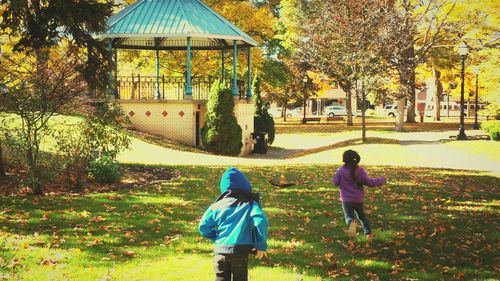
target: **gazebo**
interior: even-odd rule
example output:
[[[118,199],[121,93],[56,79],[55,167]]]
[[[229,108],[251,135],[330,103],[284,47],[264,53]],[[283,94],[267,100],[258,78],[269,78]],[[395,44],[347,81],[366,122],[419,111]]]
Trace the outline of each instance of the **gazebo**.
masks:
[[[137,130],[160,135],[192,145],[200,145],[200,129],[203,125],[203,118],[211,85],[217,78],[226,81],[225,61],[226,51],[232,50],[233,64],[230,82],[235,103],[235,115],[243,132],[242,137],[243,148],[241,154],[248,154],[252,150],[253,114],[253,104],[251,88],[251,48],[257,46],[257,42],[199,0],[138,0],[107,20],[107,30],[95,38],[107,41],[112,60],[109,62],[116,67],[117,63],[117,49],[151,50],[156,52],[156,73],[155,77],[140,75],[129,77],[121,77],[113,74],[111,69],[109,76],[110,80],[109,90],[119,102]],[[221,52],[221,77],[191,77],[191,53],[198,50],[209,50]],[[164,50],[186,51],[186,68],[184,77],[160,76],[160,52]],[[237,78],[237,54],[240,49],[246,49],[248,68],[245,83]]]

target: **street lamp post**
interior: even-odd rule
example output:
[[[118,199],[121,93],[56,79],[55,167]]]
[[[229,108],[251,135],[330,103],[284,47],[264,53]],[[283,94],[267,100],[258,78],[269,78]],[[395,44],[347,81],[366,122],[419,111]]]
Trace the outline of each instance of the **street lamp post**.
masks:
[[[473,71],[476,77],[476,84],[475,101],[475,108],[474,106],[475,112],[475,120],[473,128],[474,129],[476,130],[479,129],[478,118],[478,80],[479,70],[479,66],[476,66]]]
[[[465,140],[466,138],[464,120],[464,113],[465,115],[464,108],[464,78],[465,66],[465,62],[468,52],[468,46],[464,43],[462,43],[458,48],[458,52],[460,56],[461,60],[461,89],[460,110],[460,124],[459,133],[457,136],[457,140]]]
[[[305,124],[306,124],[306,114],[307,98],[307,84],[308,80],[307,73],[303,78],[304,85],[304,89],[303,106],[303,118],[302,123]]]

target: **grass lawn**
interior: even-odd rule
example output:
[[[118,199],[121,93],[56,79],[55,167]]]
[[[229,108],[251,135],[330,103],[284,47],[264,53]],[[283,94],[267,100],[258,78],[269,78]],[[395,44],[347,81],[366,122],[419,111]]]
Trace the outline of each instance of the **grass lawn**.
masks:
[[[338,189],[330,186],[330,177],[337,166],[281,166],[272,168],[243,167],[255,189],[263,193],[262,203],[270,221],[269,258],[263,261],[251,260],[250,280],[448,280],[453,279],[498,280],[499,272],[498,250],[500,213],[500,179],[477,172],[413,168],[391,168],[376,166],[367,168],[373,176],[387,174],[389,185],[367,191],[366,206],[376,239],[369,245],[363,235],[359,235],[353,240],[349,240],[338,199]],[[201,215],[218,194],[218,181],[224,167],[172,167],[180,172],[180,178],[137,189],[122,190],[117,192],[45,197],[0,197],[0,279],[42,280],[213,280],[212,257],[212,245],[197,234],[197,224]],[[268,180],[283,175],[296,186],[280,189],[269,185]]]

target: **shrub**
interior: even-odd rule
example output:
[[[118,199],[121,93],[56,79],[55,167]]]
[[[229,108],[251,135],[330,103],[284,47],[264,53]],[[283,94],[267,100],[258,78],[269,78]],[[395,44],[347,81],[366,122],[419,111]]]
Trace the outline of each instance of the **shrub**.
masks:
[[[269,145],[273,143],[275,136],[275,126],[274,121],[267,111],[267,106],[263,104],[260,87],[262,81],[258,75],[256,75],[252,85],[255,98],[255,104],[254,127],[254,132],[264,132],[268,133],[268,137]]]
[[[500,139],[500,122],[498,121],[486,121],[488,122],[484,122],[481,124],[481,128],[489,134],[492,140],[499,141]]]
[[[114,159],[118,154],[120,152],[129,147],[130,143],[129,135],[124,131],[122,127],[128,125],[129,120],[124,117],[125,116],[119,104],[111,102],[103,102],[103,103],[96,105],[94,116],[87,119],[82,130],[83,133],[90,143],[91,148],[97,150]]]
[[[478,115],[484,116],[488,118],[494,117],[493,118],[496,120],[500,120],[500,104],[496,103],[492,103],[488,105],[483,109],[478,111]]]
[[[111,108],[111,104],[101,105],[104,111],[77,124],[73,124],[65,126],[54,131],[53,135],[56,145],[62,172],[66,177],[67,182],[70,188],[78,191],[83,187],[84,181],[91,163],[93,151],[98,151],[110,159],[114,159],[118,153],[129,147],[130,140],[127,134],[120,126],[121,123],[116,121],[120,114],[119,110]],[[110,117],[111,114],[116,117]]]
[[[52,136],[55,140],[56,148],[61,167],[61,173],[66,177],[67,185],[72,189],[78,191],[82,189],[84,184],[84,179],[87,173],[87,169],[91,160],[91,150],[92,150],[89,139],[83,132],[85,132],[85,122],[78,124],[64,126],[53,131]]]
[[[91,161],[88,169],[89,175],[99,183],[111,183],[118,182],[121,178],[123,174],[117,162],[112,158],[108,156],[104,156],[100,158],[92,161]]]
[[[242,129],[238,124],[234,114],[234,101],[229,87],[225,83],[217,82],[213,84],[207,105],[207,110],[205,114],[205,122],[203,127],[201,130],[201,136],[204,147],[209,151],[219,154],[235,155],[239,154],[243,145],[242,142]]]

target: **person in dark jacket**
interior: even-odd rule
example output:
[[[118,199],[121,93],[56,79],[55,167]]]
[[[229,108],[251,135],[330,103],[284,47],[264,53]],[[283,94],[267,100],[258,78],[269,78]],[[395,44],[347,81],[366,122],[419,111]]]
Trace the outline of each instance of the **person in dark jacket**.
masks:
[[[385,177],[373,178],[369,178],[367,171],[358,165],[361,159],[358,153],[352,150],[348,150],[343,153],[343,159],[344,165],[338,169],[333,178],[333,182],[334,186],[340,186],[340,198],[346,222],[349,226],[348,233],[350,237],[356,236],[356,229],[357,225],[354,219],[354,212],[360,221],[363,229],[368,241],[371,241],[373,237],[369,222],[365,214],[363,205],[364,199],[364,186],[374,187],[383,185],[387,182]]]
[[[259,194],[252,192],[252,186],[244,174],[236,168],[232,167],[225,171],[220,180],[220,189],[222,193],[212,205],[205,212],[199,224],[199,231],[201,235],[215,243],[214,252],[215,281],[244,281],[248,280],[248,255],[253,252],[258,260],[267,256],[268,220],[259,203]]]

